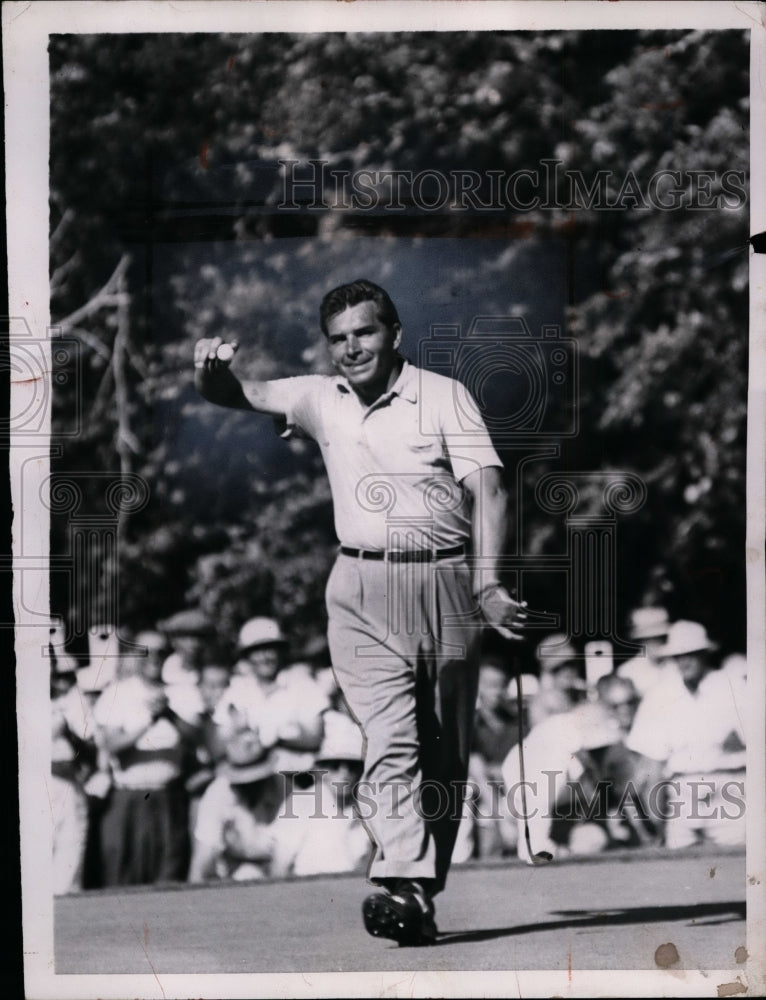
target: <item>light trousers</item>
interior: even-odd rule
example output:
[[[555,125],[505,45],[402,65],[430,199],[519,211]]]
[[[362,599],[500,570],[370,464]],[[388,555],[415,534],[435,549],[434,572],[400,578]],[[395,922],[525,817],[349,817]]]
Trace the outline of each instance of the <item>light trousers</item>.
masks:
[[[340,688],[365,737],[365,767],[358,794],[359,811],[377,845],[367,875],[375,884],[391,884],[400,878],[421,879],[435,893],[444,887],[460,822],[467,775],[478,679],[477,661],[483,620],[471,592],[471,573],[462,555],[428,563],[393,563],[339,556],[329,577],[326,594],[329,619],[328,636],[332,662]]]

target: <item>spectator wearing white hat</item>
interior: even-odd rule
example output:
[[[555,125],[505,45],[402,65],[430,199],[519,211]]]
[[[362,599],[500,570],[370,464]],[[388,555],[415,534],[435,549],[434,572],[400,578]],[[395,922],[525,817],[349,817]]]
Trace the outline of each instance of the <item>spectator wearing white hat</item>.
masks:
[[[529,705],[529,717],[531,726],[536,726],[549,716],[569,711],[584,698],[586,689],[578,664],[578,653],[565,634],[556,633],[543,639],[536,648],[535,654],[539,667],[539,688]]]
[[[620,665],[616,671],[618,676],[631,680],[640,698],[644,696],[648,691],[663,675],[667,664],[660,661],[659,651],[666,641],[670,627],[667,610],[660,607],[642,607],[634,610],[630,617],[630,640],[643,646],[643,652]]]
[[[295,788],[284,804],[274,828],[276,844],[272,873],[277,876],[363,871],[370,860],[372,841],[355,809],[354,791],[363,771],[363,745],[361,729],[347,714],[330,709],[324,716],[325,735],[316,760],[315,784],[312,789]]]
[[[231,878],[238,881],[262,878],[269,875],[276,844],[274,833],[275,820],[284,799],[284,786],[277,772],[275,755],[264,748],[253,731],[244,731],[231,737],[226,746],[226,760],[220,765],[218,776],[205,790],[199,803],[194,832],[189,881],[194,882]]]
[[[261,616],[250,619],[242,627],[239,634],[237,652],[238,664],[237,671],[217,706],[213,717],[224,741],[241,730],[254,730],[264,748],[275,750],[279,770],[305,771],[311,768],[323,734],[322,713],[330,707],[328,695],[306,671],[283,671],[287,642],[278,623],[273,619]]]
[[[715,668],[713,654],[716,648],[703,625],[682,619],[671,626],[666,643],[660,648],[658,656],[661,663],[674,662],[676,669],[666,672],[640,703],[626,746],[642,755],[644,768],[644,794],[653,812],[659,811],[665,818],[665,842],[668,847],[683,848],[703,839],[727,845],[744,843],[744,794],[745,732],[728,675]]]

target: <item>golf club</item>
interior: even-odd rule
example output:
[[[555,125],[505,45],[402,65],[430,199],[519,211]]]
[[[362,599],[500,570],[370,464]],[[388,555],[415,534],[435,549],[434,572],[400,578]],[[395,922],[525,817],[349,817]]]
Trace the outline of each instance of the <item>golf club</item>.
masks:
[[[518,733],[519,771],[521,790],[523,819],[525,840],[530,862],[534,866],[545,866],[553,860],[553,856],[550,852],[544,851],[534,853],[532,849],[528,822],[523,743],[524,735],[523,716],[524,710],[520,666],[517,659],[515,674],[518,711],[517,715]]]

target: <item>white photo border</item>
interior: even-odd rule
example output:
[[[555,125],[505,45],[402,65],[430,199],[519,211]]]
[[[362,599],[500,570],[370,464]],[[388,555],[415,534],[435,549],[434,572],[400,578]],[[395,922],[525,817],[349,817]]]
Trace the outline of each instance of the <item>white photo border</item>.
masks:
[[[327,0],[278,0],[186,2],[5,2],[2,10],[6,107],[6,173],[10,338],[32,336],[47,350],[46,332],[50,328],[48,260],[48,164],[49,138],[48,35],[53,33],[194,32],[293,32],[429,30],[534,30],[608,28],[652,28],[745,29],[751,31],[751,234],[766,230],[766,190],[755,180],[766,176],[766,34],[761,3],[517,2],[415,2],[360,0],[350,4]],[[410,973],[242,975],[56,975],[53,970],[53,901],[50,891],[46,808],[40,792],[49,769],[50,733],[45,707],[49,698],[47,671],[40,670],[41,622],[29,619],[19,592],[21,573],[14,577],[14,606],[19,616],[16,633],[22,883],[26,995],[33,1000],[94,997],[413,996],[713,996],[732,970],[588,972]],[[766,429],[766,258],[750,250],[750,355],[748,421],[748,506],[747,521],[749,734],[747,896],[749,960],[741,969],[741,981],[754,996],[766,988],[766,880],[764,706],[766,702],[766,589],[764,585]],[[11,489],[16,518],[13,542],[17,567],[24,565],[24,587],[34,589],[44,608],[49,585],[47,563],[25,565],[37,538],[48,537],[47,513],[35,499],[49,474],[50,413],[47,408],[35,439],[13,438],[11,452]],[[41,386],[29,381],[12,384],[12,413],[36,405]]]

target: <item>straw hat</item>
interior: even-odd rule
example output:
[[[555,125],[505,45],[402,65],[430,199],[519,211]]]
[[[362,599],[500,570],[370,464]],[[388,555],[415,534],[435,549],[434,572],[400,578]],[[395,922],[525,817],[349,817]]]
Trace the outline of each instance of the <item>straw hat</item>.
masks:
[[[658,651],[658,655],[662,658],[675,657],[691,653],[712,650],[718,648],[711,641],[704,626],[695,622],[681,620],[674,623],[670,628],[667,641]]]
[[[274,619],[263,617],[256,617],[247,621],[240,629],[237,646],[237,655],[242,656],[250,650],[264,645],[286,645],[286,641],[279,625]]]

